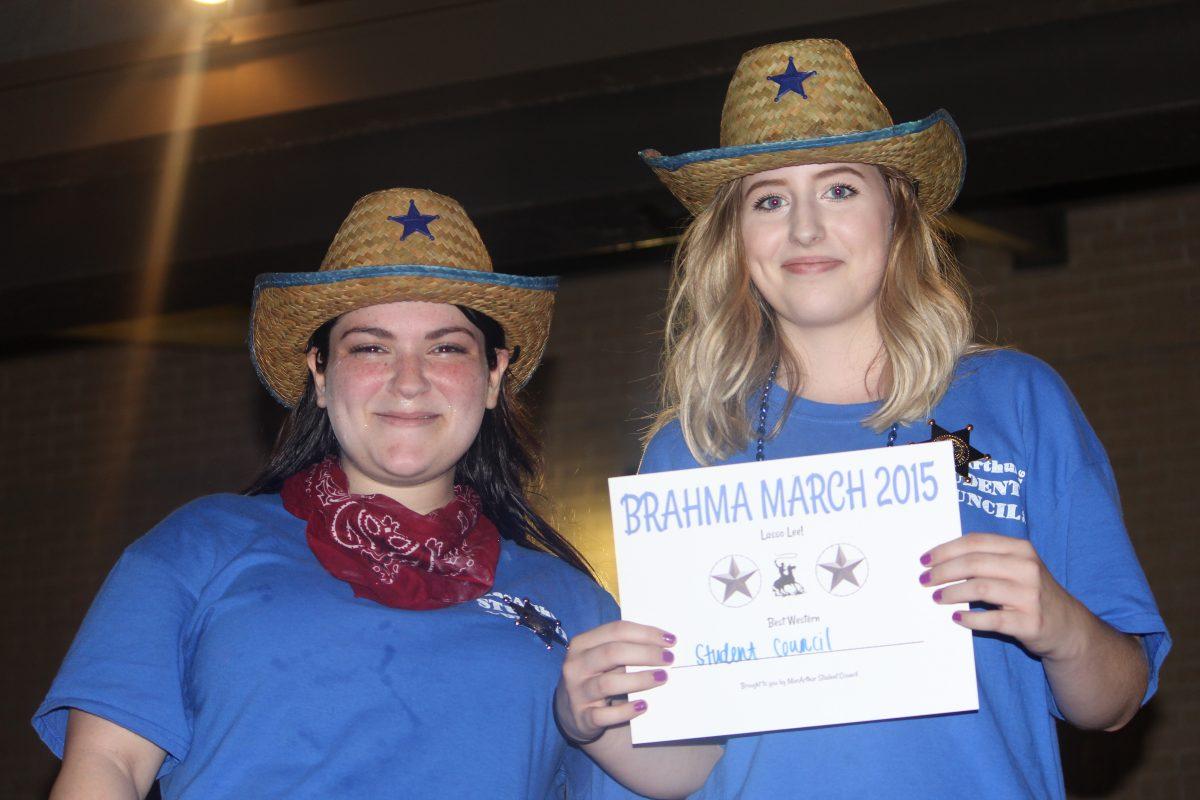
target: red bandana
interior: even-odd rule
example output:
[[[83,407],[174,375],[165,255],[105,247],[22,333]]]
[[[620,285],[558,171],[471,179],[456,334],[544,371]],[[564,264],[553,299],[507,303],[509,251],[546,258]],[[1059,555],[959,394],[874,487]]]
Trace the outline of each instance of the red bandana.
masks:
[[[454,486],[454,499],[447,505],[423,516],[382,494],[350,494],[347,479],[334,456],[286,478],[281,494],[285,509],[307,523],[306,540],[319,562],[335,577],[352,585],[354,594],[391,607],[413,610],[439,609],[477,598],[492,589],[501,540],[496,528],[480,511],[480,498],[470,487]]]

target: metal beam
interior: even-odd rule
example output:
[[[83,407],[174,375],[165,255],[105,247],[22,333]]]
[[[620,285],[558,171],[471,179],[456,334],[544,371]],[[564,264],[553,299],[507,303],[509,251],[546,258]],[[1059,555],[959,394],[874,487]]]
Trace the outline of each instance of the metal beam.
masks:
[[[651,145],[671,151],[712,145],[728,71],[750,36],[594,62],[577,78],[555,68],[200,130],[167,295],[167,311],[246,301],[251,276],[261,271],[312,269],[351,202],[366,191],[392,185],[426,185],[459,197],[476,217],[499,266],[547,273],[595,265],[593,253],[677,234],[684,213],[635,158],[636,149]],[[1120,188],[1135,180],[1193,173],[1200,164],[1200,93],[1186,76],[1200,73],[1200,4],[1161,2],[1115,12],[1094,3],[1012,1],[1008,3],[948,4],[832,23],[819,31],[842,37],[853,45],[864,72],[899,120],[921,116],[938,100],[962,122],[971,161],[961,207],[971,211],[1020,194],[1026,204],[1086,184],[1090,191]],[[0,181],[0,216],[9,235],[9,265],[0,275],[0,299],[31,331],[120,318],[137,279],[136,267],[155,180],[152,169],[163,140],[149,140],[8,164]],[[802,27],[775,32],[770,38],[818,33]]]

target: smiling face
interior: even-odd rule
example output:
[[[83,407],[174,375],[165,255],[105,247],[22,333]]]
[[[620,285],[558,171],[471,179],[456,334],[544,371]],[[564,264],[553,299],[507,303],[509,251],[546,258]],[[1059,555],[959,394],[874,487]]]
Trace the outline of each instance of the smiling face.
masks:
[[[482,333],[454,305],[423,302],[400,302],[361,308],[341,316],[331,330],[328,363],[319,369],[316,350],[308,352],[309,367],[315,381],[317,405],[326,410],[341,451],[341,464],[353,493],[383,493],[424,514],[451,500],[455,467],[477,436],[485,409],[496,407],[508,351],[498,350],[495,368],[489,369]]]
[[[865,330],[874,331],[874,313],[887,263],[893,210],[888,188],[882,173],[874,166],[848,163],[793,166],[767,171],[742,179],[740,217],[740,230],[745,261],[752,282],[776,313],[782,333],[792,341],[803,342],[807,333],[840,329],[853,336]]]

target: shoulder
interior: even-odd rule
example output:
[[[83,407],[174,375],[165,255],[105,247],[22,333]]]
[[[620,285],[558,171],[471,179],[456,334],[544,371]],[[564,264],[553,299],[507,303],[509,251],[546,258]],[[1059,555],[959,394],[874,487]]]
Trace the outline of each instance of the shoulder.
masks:
[[[524,547],[505,539],[502,543],[502,571],[518,582],[536,586],[538,596],[553,602],[555,609],[567,609],[567,616],[575,620],[583,620],[588,628],[615,616],[617,606],[609,593],[593,579],[565,561],[549,553]]]
[[[200,497],[178,508],[162,520],[151,532],[172,536],[184,536],[201,533],[207,536],[237,535],[277,521],[284,510],[277,494],[249,496],[227,493]]]
[[[674,419],[656,432],[645,448],[638,470],[640,474],[650,473],[692,468],[700,466],[689,450],[678,419]]]
[[[1013,422],[1022,432],[1027,452],[1045,463],[1047,459],[1060,461],[1063,470],[1073,469],[1081,463],[1108,463],[1103,448],[1079,403],[1061,375],[1048,363],[1028,354],[1012,350],[995,350],[967,356],[961,362],[952,393],[962,383],[964,390],[979,398],[981,408],[989,408],[1000,422]]]
[[[1057,391],[1066,391],[1066,384],[1058,373],[1046,362],[1032,355],[1012,349],[995,349],[968,355],[962,358],[956,371],[956,381],[967,380],[988,381],[997,389],[1001,385],[1013,388],[1021,387]]]
[[[164,521],[177,520],[182,523],[203,521],[211,523],[221,522],[227,525],[251,524],[256,520],[265,520],[276,514],[281,505],[278,494],[245,495],[229,493],[219,493],[200,497],[189,502],[172,512]]]
[[[265,531],[294,519],[283,508],[276,494],[250,496],[226,493],[205,496],[194,500],[173,511],[148,532],[126,548],[126,557],[148,559],[174,566],[188,573],[226,561]]]
[[[1014,410],[1026,419],[1042,412],[1058,416],[1074,416],[1079,413],[1075,397],[1061,375],[1050,365],[1037,357],[1012,349],[997,349],[969,355],[960,360],[950,392],[964,392],[979,395],[988,407],[995,409],[1007,402],[1015,405]]]
[[[506,561],[508,569],[531,575],[537,575],[542,581],[571,592],[586,591],[603,591],[592,578],[562,559],[552,554],[519,545],[507,539],[502,539],[502,560]]]

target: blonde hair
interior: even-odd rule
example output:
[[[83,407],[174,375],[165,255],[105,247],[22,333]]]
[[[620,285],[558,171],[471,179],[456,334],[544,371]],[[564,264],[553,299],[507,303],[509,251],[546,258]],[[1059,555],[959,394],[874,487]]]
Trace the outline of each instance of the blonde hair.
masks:
[[[688,226],[676,251],[666,321],[661,408],[645,437],[646,442],[671,421],[678,418],[687,447],[700,463],[713,463],[745,448],[752,433],[748,410],[757,401],[773,364],[779,363],[781,375],[789,376],[794,390],[804,385],[800,359],[779,333],[774,312],[751,282],[743,257],[740,232],[741,195],[739,179],[726,184]],[[910,179],[880,166],[892,200],[893,232],[877,306],[877,323],[882,340],[881,405],[863,424],[877,431],[925,418],[947,390],[959,357],[975,349],[969,293],[940,221],[920,208]],[[790,398],[771,435],[778,433],[795,397]]]

